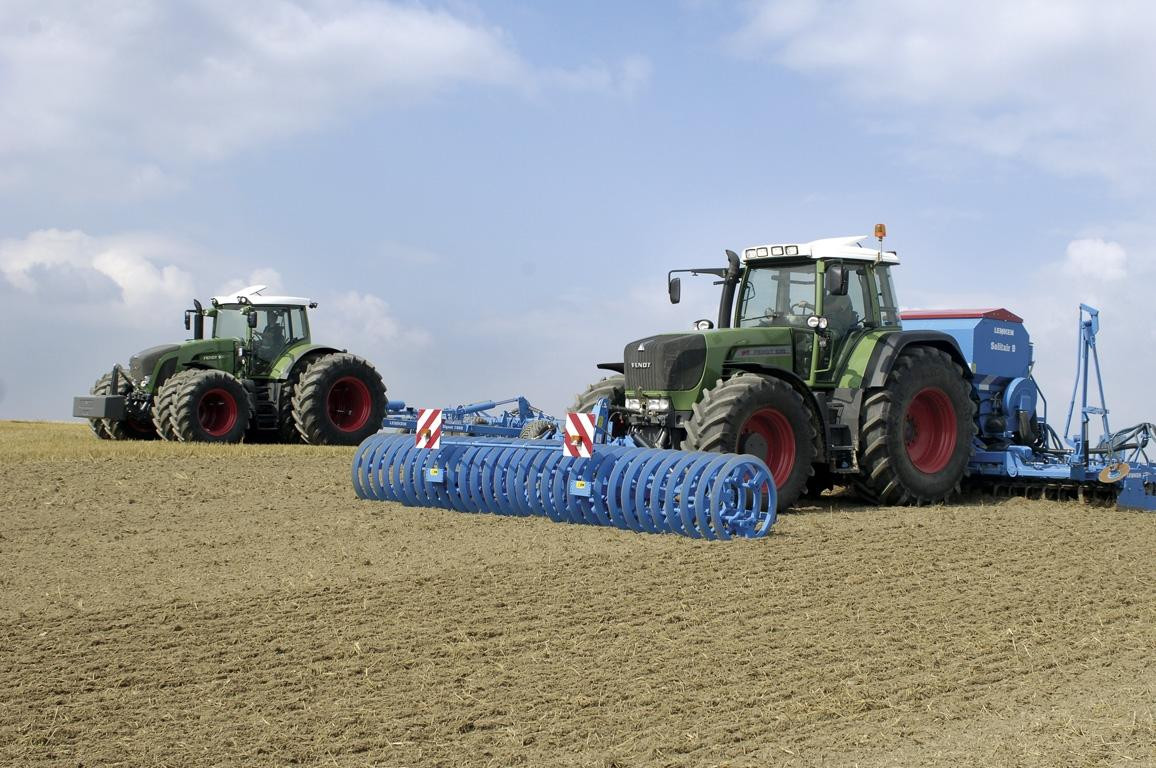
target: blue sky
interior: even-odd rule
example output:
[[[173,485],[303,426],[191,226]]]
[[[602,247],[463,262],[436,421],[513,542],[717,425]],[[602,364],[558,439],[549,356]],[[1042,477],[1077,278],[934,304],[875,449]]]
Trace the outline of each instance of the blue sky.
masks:
[[[68,2],[9,0],[0,7],[0,286],[0,418],[68,418],[72,401],[103,371],[147,345],[184,338],[181,312],[192,300],[256,281],[316,299],[315,335],[369,357],[382,371],[391,395],[414,404],[441,405],[524,393],[545,409],[559,413],[629,339],[715,316],[713,287],[687,284],[681,306],[665,302],[666,269],[721,263],[723,248],[869,232],[881,220],[902,260],[896,283],[904,307],[1006,306],[1024,317],[1037,345],[1037,371],[1052,405],[1067,403],[1074,361],[1076,306],[1083,299],[1104,309],[1101,351],[1116,425],[1155,418],[1146,383],[1156,380],[1150,302],[1156,87],[1156,12],[1147,2],[923,2],[904,0],[625,3],[397,2],[330,0]]]

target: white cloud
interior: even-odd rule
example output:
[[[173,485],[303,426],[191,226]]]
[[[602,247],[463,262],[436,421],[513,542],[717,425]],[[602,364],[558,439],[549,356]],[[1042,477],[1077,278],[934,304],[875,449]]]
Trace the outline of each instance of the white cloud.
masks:
[[[615,66],[597,62],[572,70],[557,70],[545,72],[540,76],[539,81],[543,86],[556,86],[569,90],[614,93],[627,98],[632,97],[649,83],[652,72],[652,65],[648,57],[634,55],[628,57]]]
[[[1129,187],[1138,184],[1156,168],[1156,160],[1147,149],[1156,126],[1156,94],[1149,83],[1156,66],[1156,50],[1148,42],[1156,29],[1156,6],[1143,0],[1127,0],[1106,4],[1089,0],[930,2],[915,0],[766,0],[750,3],[748,21],[734,39],[736,50],[751,57],[769,56],[795,71],[832,80],[854,102],[857,114],[894,117],[891,128],[909,133],[919,144],[929,140],[978,149],[994,155],[1022,157],[1053,172],[1102,176]]]
[[[181,173],[190,164],[221,158],[278,139],[319,128],[347,114],[374,107],[411,104],[468,84],[492,86],[530,93],[545,86],[630,94],[649,78],[649,61],[633,56],[614,69],[598,65],[577,70],[540,72],[522,59],[503,31],[479,19],[423,5],[381,0],[199,0],[181,4],[150,0],[125,3],[108,0],[79,4],[65,0],[11,0],[0,6],[0,155],[9,186],[36,179],[49,169],[94,192],[131,197],[165,193],[182,187]]]
[[[1067,247],[1063,270],[1067,275],[1082,280],[1089,280],[1095,282],[1109,282],[1122,279],[1127,274],[1127,255],[1123,247],[1115,242],[1107,242],[1101,239],[1081,239],[1070,242]]]
[[[173,302],[186,300],[193,290],[192,276],[182,264],[189,261],[193,253],[191,249],[171,239],[151,234],[129,234],[110,237],[95,237],[82,232],[50,229],[34,231],[22,239],[7,239],[0,241],[0,272],[6,281],[22,293],[33,295],[44,307],[90,303],[105,305],[107,309],[130,311],[170,307]]]
[[[430,335],[421,328],[401,323],[393,314],[387,302],[374,294],[349,291],[322,299],[312,322],[320,341],[345,346],[359,342],[372,350],[380,350],[387,346],[422,346],[430,342]]]

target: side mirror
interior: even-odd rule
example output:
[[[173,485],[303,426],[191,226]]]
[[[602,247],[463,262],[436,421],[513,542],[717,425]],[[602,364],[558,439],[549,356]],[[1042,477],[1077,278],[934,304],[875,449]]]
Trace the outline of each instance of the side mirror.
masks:
[[[671,304],[679,304],[681,297],[681,281],[679,277],[670,278],[668,285],[668,291]]]
[[[843,296],[847,295],[848,289],[848,282],[846,270],[842,264],[829,264],[826,269],[824,281],[824,286],[825,290],[829,295],[836,296]]]
[[[184,314],[184,326],[186,330],[191,330],[191,316],[194,310],[186,310]]]
[[[247,316],[247,324],[250,329],[256,329],[258,322],[258,318],[256,312],[250,312]]]

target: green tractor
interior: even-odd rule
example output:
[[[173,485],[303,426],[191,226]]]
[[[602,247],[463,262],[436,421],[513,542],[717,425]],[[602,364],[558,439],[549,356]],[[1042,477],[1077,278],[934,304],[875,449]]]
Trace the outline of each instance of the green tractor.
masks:
[[[789,508],[805,493],[816,494],[835,485],[851,485],[870,501],[884,504],[935,503],[958,490],[971,454],[975,411],[969,380],[972,374],[956,341],[944,332],[902,329],[890,274],[899,257],[882,249],[884,227],[876,227],[879,250],[858,245],[868,236],[823,239],[808,243],[771,245],[745,249],[743,258],[728,250],[726,267],[673,270],[668,276],[670,300],[677,304],[682,289],[675,271],[717,276],[722,286],[717,322],[698,320],[693,333],[669,333],[639,339],[626,344],[623,362],[598,365],[617,374],[596,382],[577,398],[573,411],[589,411],[601,397],[610,399],[612,427],[616,434],[630,433],[653,447],[754,454],[765,460],[776,482],[779,510]]]
[[[387,402],[382,377],[368,361],[339,349],[312,343],[307,312],[318,305],[307,298],[263,295],[265,285],[245,288],[235,295],[213,298],[208,310],[194,299],[194,308],[185,311],[185,326],[194,336],[189,342],[151,347],[132,357],[127,368],[118,365],[96,382],[89,396],[74,398],[73,416],[88,418],[93,432],[102,439],[156,439],[228,443],[249,440],[354,446],[380,428]],[[206,338],[205,318],[212,319],[212,333]]]

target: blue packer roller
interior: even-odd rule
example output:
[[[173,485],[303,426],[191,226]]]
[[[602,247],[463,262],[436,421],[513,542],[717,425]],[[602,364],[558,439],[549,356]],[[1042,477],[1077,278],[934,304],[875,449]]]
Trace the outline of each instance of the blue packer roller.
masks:
[[[775,489],[770,471],[760,459],[749,455],[686,452],[611,444],[597,444],[591,458],[566,457],[558,441],[443,436],[439,450],[418,449],[413,435],[377,433],[361,443],[352,461],[352,482],[358,498],[397,502],[405,505],[514,516],[544,516],[554,521],[610,526],[637,532],[670,533],[705,539],[758,538],[767,535],[775,521]]]

